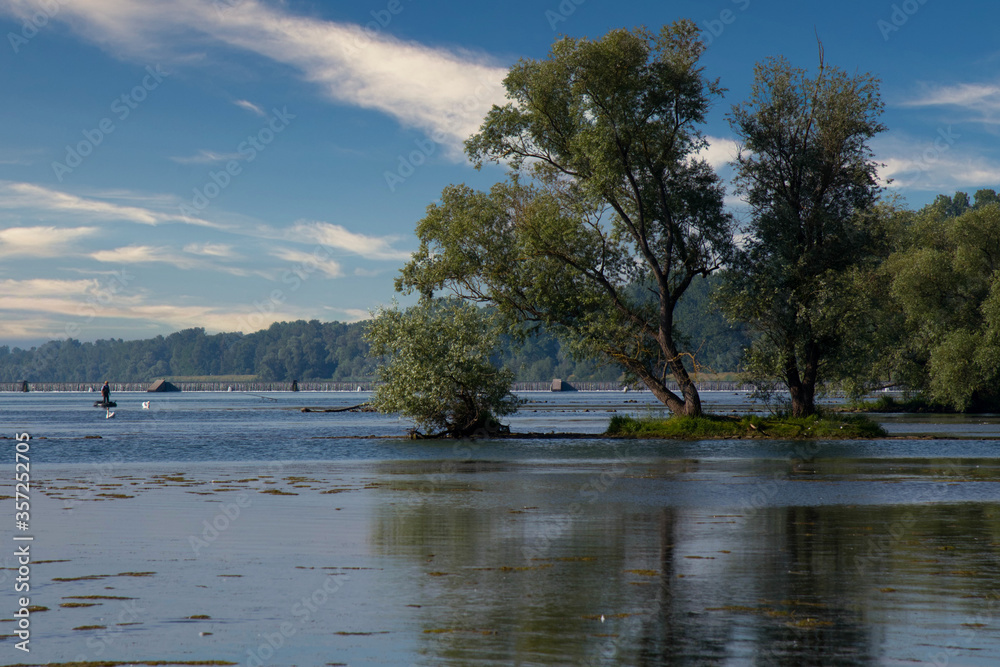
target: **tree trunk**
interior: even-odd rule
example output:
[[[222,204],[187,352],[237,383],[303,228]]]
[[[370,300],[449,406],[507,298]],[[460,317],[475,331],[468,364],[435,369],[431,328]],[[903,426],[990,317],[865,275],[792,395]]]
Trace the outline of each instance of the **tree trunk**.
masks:
[[[658,378],[649,373],[643,365],[636,363],[625,363],[629,370],[636,374],[650,390],[656,398],[662,402],[674,415],[701,416],[702,408],[698,391],[696,386],[682,367],[683,376],[679,378],[675,376],[680,388],[682,396],[678,396],[672,391]]]
[[[817,373],[818,356],[815,352],[814,346],[807,346],[807,359],[804,374],[800,375],[796,358],[794,352],[786,352],[785,377],[791,398],[792,416],[797,417],[810,416],[816,412],[815,401],[815,388]]]
[[[680,368],[679,372],[675,370],[674,375],[678,383],[683,399],[683,414],[690,416],[699,416],[703,413],[700,399],[700,395],[694,382],[690,377],[683,365],[678,362]]]
[[[790,388],[792,411],[792,416],[797,417],[803,417],[811,415],[816,412],[814,397],[815,393],[814,391],[815,387],[801,382],[796,388]]]

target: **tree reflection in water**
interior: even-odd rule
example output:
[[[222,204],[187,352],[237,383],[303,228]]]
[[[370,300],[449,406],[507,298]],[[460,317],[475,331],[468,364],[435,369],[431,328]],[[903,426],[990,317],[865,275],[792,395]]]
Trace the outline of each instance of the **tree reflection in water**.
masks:
[[[414,611],[414,632],[425,664],[644,665],[758,664],[763,665],[869,665],[887,658],[926,661],[941,651],[997,657],[997,640],[959,631],[1000,596],[996,557],[1000,512],[991,504],[773,506],[755,510],[728,507],[652,506],[649,498],[630,492],[639,474],[624,475],[596,502],[580,502],[583,485],[598,469],[552,471],[539,475],[500,466],[456,473],[422,491],[396,474],[376,514],[371,541],[377,554],[399,558],[413,573],[399,594]],[[697,471],[697,464],[675,462],[650,472],[666,485]]]

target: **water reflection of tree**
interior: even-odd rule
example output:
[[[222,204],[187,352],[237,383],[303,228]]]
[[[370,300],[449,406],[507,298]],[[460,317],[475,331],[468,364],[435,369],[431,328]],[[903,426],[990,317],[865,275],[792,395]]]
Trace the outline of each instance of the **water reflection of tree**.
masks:
[[[643,624],[638,665],[697,665],[721,663],[735,659],[744,664],[779,665],[827,664],[865,665],[874,661],[862,612],[845,600],[844,606],[830,602],[845,597],[844,582],[851,578],[830,554],[841,551],[836,539],[802,531],[806,524],[814,525],[818,517],[800,516],[816,509],[784,508],[748,515],[719,517],[667,508],[660,512],[660,575],[656,613]],[[720,538],[712,533],[722,533],[725,554],[709,555]],[[688,559],[711,566],[691,568]],[[729,525],[712,518],[729,518]],[[704,527],[717,523],[716,531]],[[722,555],[728,562],[718,563]]]
[[[637,605],[622,594],[626,586],[625,555],[629,525],[611,512],[582,515],[507,508],[481,508],[457,498],[458,492],[431,493],[427,502],[406,507],[383,506],[374,528],[373,543],[385,553],[419,559],[418,591],[422,639],[431,664],[461,664],[487,658],[513,664],[585,664],[614,640],[615,629],[623,625]],[[525,557],[524,547],[546,533],[558,535],[537,555]]]
[[[949,596],[954,603],[956,590],[996,594],[995,554],[963,550],[960,545],[997,537],[997,518],[977,505],[955,511],[922,506],[903,534],[892,535],[912,506],[859,506],[775,507],[754,512],[612,504],[605,499],[571,513],[564,479],[551,484],[542,475],[513,484],[505,497],[518,504],[501,508],[461,475],[431,493],[413,494],[402,504],[396,495],[380,507],[371,537],[375,547],[385,555],[402,557],[415,571],[402,602],[422,605],[415,613],[417,635],[428,664],[464,664],[489,659],[501,664],[650,665],[697,665],[727,662],[766,665],[867,665],[876,663],[887,648],[886,630],[905,626],[906,598],[887,599],[893,586],[922,589],[951,572]],[[948,551],[928,565],[928,550],[959,543],[958,554]],[[526,557],[524,549],[547,533],[545,548]],[[974,613],[975,600],[958,602],[960,613]],[[863,558],[873,545],[884,547],[871,558]]]

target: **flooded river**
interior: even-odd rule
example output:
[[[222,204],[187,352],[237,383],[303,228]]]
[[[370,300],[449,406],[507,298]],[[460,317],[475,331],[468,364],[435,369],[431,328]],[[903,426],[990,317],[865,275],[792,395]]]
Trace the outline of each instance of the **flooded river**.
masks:
[[[16,650],[17,635],[0,640],[1,664],[110,660],[223,661],[245,665],[992,665],[1000,663],[1000,426],[996,417],[879,417],[895,438],[875,441],[655,441],[600,438],[611,413],[654,414],[658,409],[647,394],[537,394],[511,422],[516,433],[580,432],[593,438],[447,442],[411,441],[401,437],[408,423],[371,413],[302,413],[301,407],[344,407],[365,399],[352,394],[182,395],[167,398],[120,394],[115,420],[91,406],[88,395],[0,395],[0,413],[12,473],[16,432],[32,434],[31,605],[31,653]],[[8,613],[0,634],[12,635],[16,569],[12,547],[4,550],[0,585]],[[740,394],[706,396],[710,409],[729,413],[759,409]]]

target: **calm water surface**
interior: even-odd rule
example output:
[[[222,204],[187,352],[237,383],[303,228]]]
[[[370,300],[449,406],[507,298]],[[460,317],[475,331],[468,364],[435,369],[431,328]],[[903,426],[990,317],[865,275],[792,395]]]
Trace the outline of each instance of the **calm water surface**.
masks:
[[[12,637],[0,641],[0,664],[86,660],[227,660],[246,665],[997,665],[1000,661],[1000,423],[995,417],[939,419],[880,416],[898,440],[835,442],[722,441],[693,442],[609,440],[599,437],[613,413],[653,414],[658,410],[647,394],[525,394],[529,405],[511,421],[514,432],[592,432],[594,438],[434,443],[406,440],[403,436],[409,423],[372,413],[301,413],[301,407],[341,407],[363,402],[365,394],[302,393],[255,396],[243,394],[117,395],[116,418],[107,421],[90,394],[0,394],[0,436],[31,432],[33,557],[32,602],[49,608],[33,614],[32,654],[15,651]],[[707,394],[709,408],[723,413],[755,410],[741,394]],[[0,571],[4,608],[14,609],[13,570]],[[13,469],[13,439],[4,446]]]

